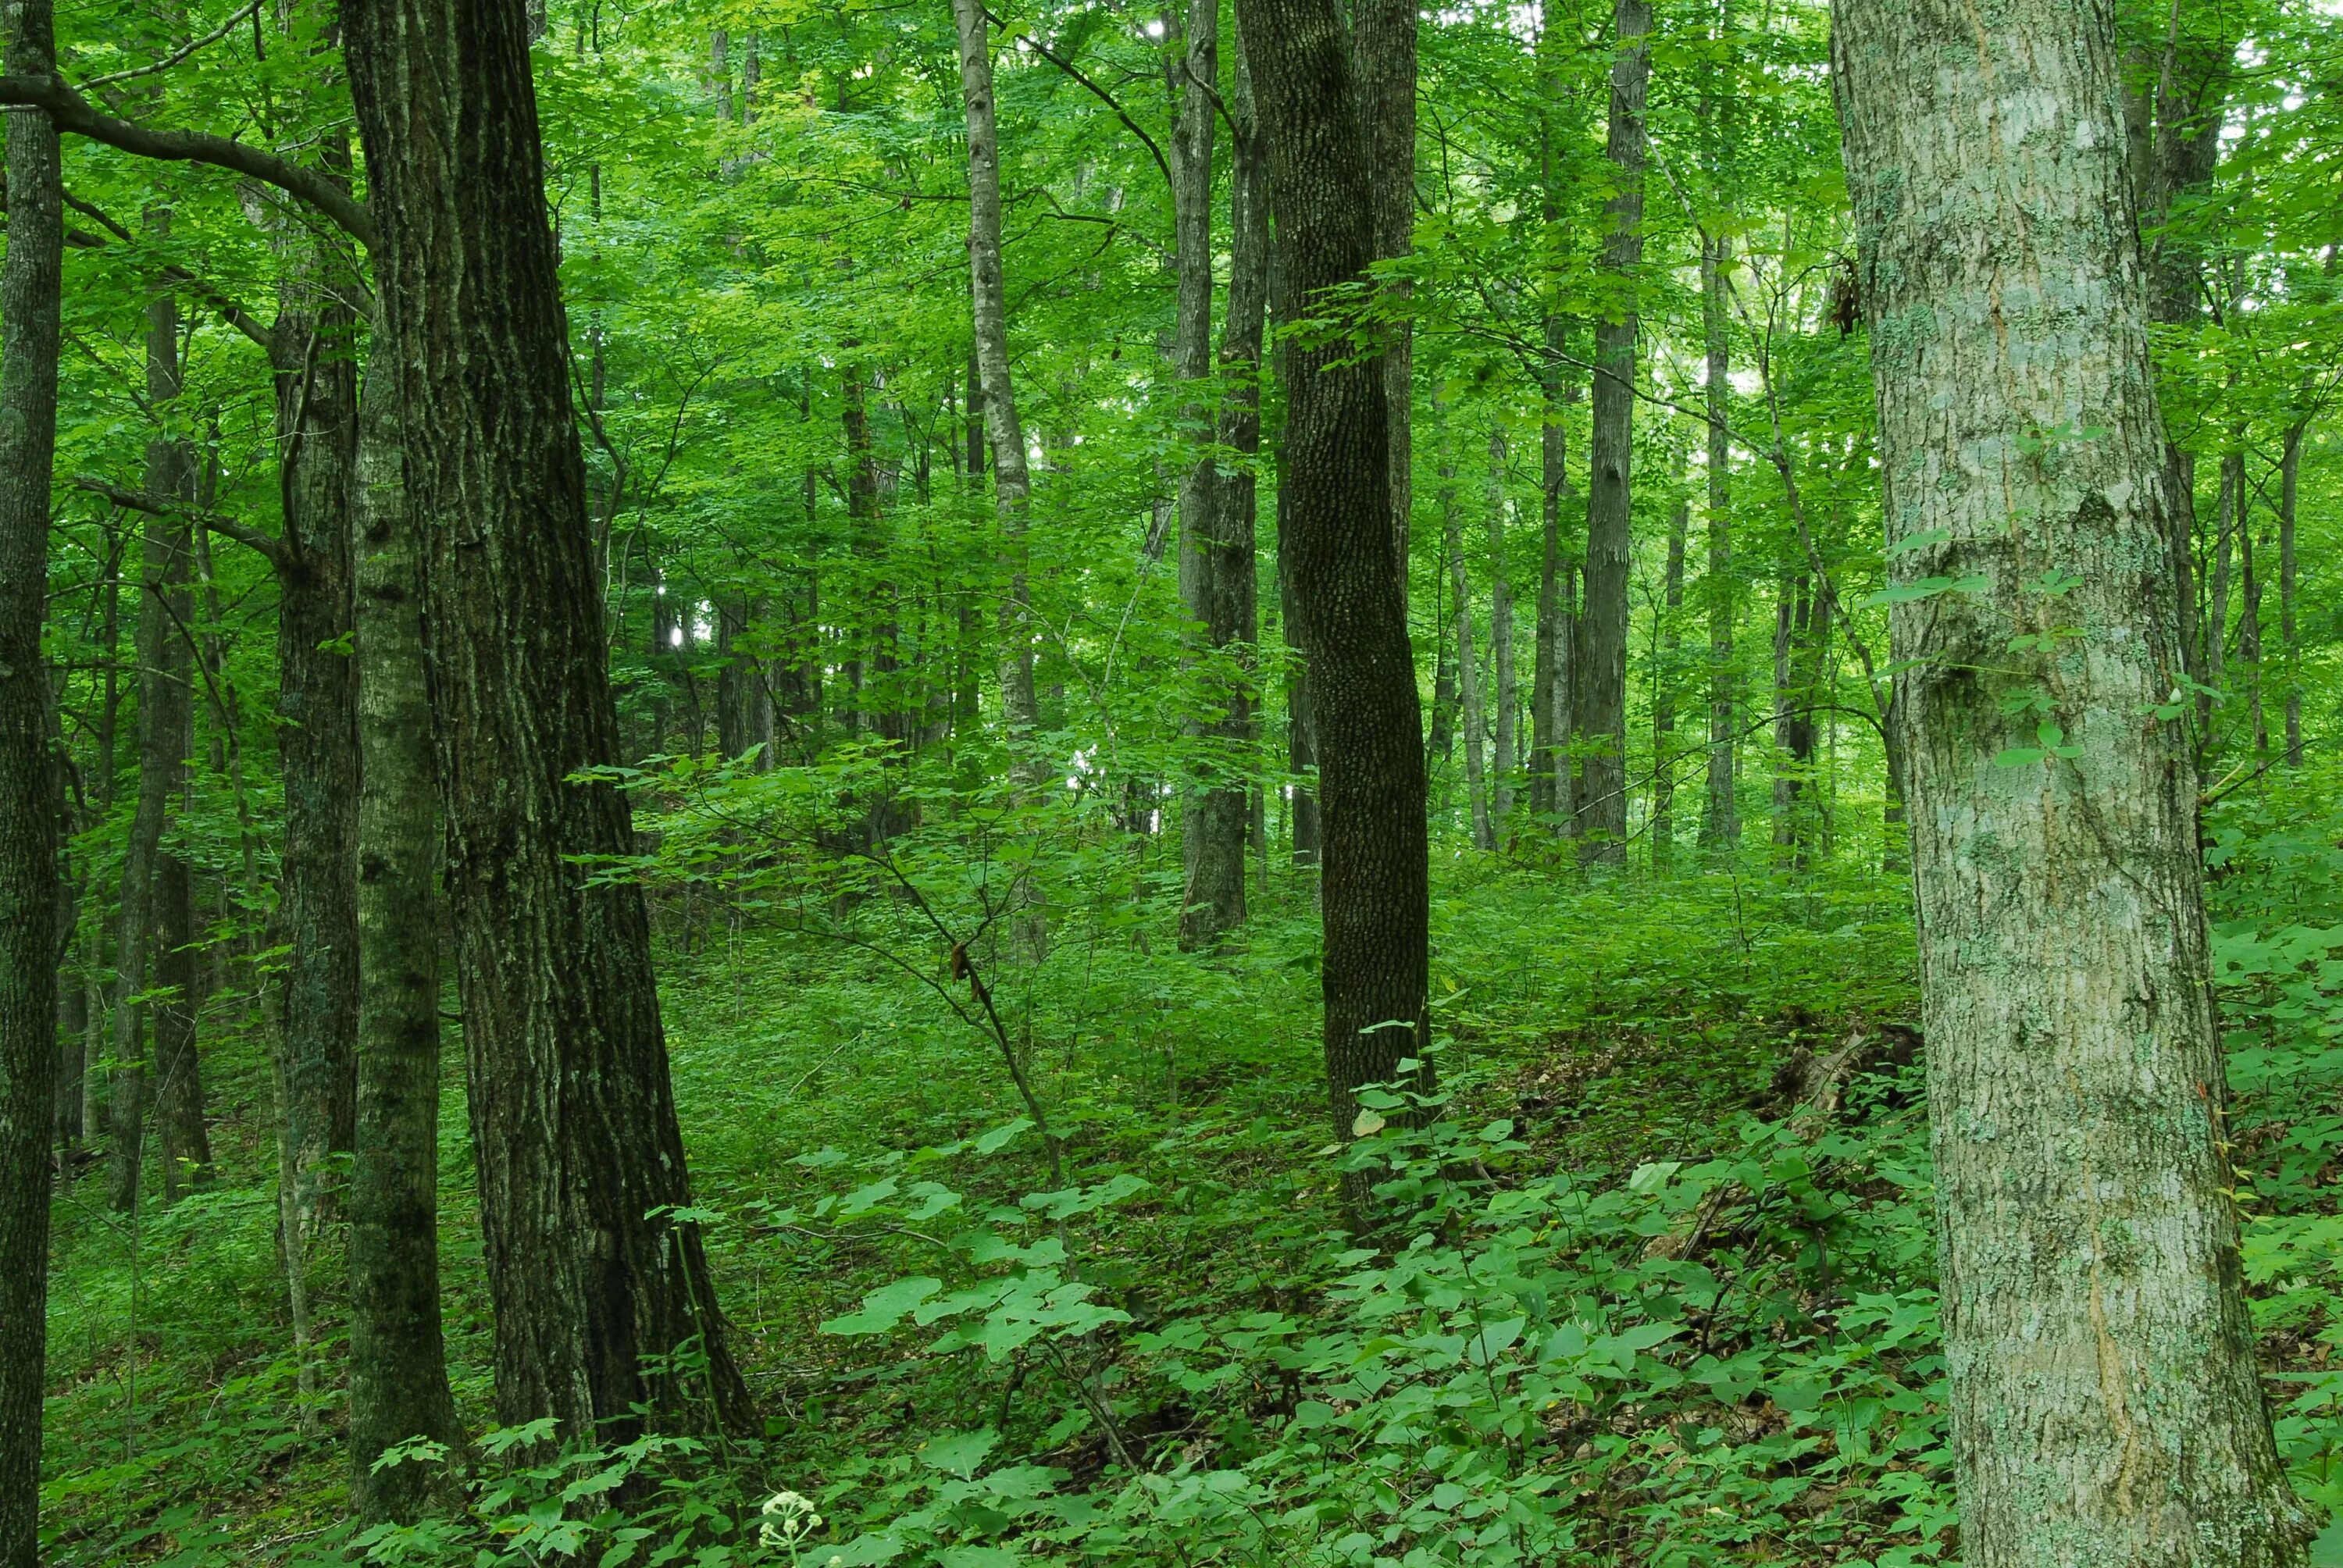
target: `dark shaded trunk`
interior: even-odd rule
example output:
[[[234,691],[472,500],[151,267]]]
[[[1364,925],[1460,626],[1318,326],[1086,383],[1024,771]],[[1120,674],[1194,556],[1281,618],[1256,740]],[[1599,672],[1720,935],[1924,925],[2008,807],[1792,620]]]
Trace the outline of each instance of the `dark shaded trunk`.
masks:
[[[439,1304],[437,1189],[440,1041],[435,791],[417,580],[420,542],[406,505],[393,361],[378,349],[367,376],[352,498],[359,748],[356,856],[358,966],[355,1149],[349,1189],[349,1429],[352,1506],[361,1523],[412,1522],[431,1500],[438,1479],[425,1462],[373,1468],[386,1448],[417,1436],[455,1445],[462,1440],[447,1382]]]
[[[109,1115],[109,1201],[117,1211],[131,1211],[139,1193],[149,1085],[146,1067],[146,1021],[151,1004],[136,1000],[164,981],[156,954],[157,896],[163,835],[171,799],[180,793],[192,730],[192,552],[187,511],[163,509],[146,516],[136,646],[140,668],[137,794],[123,859],[113,1040],[115,1070]],[[158,291],[147,308],[146,393],[159,427],[147,444],[144,488],[148,496],[183,503],[192,499],[194,471],[186,445],[170,428],[182,384],[177,355],[178,315],[173,295]],[[158,211],[148,221],[156,233],[167,232],[167,214]]]
[[[727,759],[736,759],[755,749],[753,770],[761,771],[771,766],[774,735],[773,703],[766,685],[764,663],[752,649],[759,605],[747,595],[737,591],[718,594],[713,602],[719,667],[717,699],[719,749]]]
[[[2144,280],[2127,216],[2113,7],[2012,0],[1980,28],[1974,9],[1945,0],[1839,0],[1831,45],[1868,325],[1892,584],[1976,574],[1979,591],[1913,597],[1891,608],[1897,719],[1906,739],[1950,1425],[1963,1561],[1975,1568],[2298,1568],[2311,1531],[2275,1448],[2237,1256],[2238,1226],[2206,930],[2196,770],[2184,725],[2156,719],[2183,669]],[[2070,424],[2097,428],[2046,463],[2029,433]],[[2027,591],[2046,569],[2069,574],[2063,596]]]
[[[1815,846],[1819,824],[1815,785],[1815,762],[1818,735],[1815,708],[1823,648],[1829,630],[1828,588],[1819,588],[1810,574],[1801,573],[1784,578],[1777,602],[1774,649],[1774,738],[1776,753],[1773,788],[1772,843],[1785,851],[1793,868],[1805,869]]]
[[[277,732],[285,803],[284,849],[272,940],[287,949],[279,1005],[282,1030],[277,1062],[281,1106],[279,1194],[284,1260],[305,1340],[308,1295],[321,1283],[316,1251],[337,1214],[337,1161],[353,1141],[358,941],[356,900],[356,816],[359,779],[351,633],[351,485],[357,420],[355,320],[347,303],[353,284],[328,246],[304,241],[287,261],[272,347],[284,527],[275,559],[279,589]]]
[[[1312,709],[1307,653],[1302,645],[1293,597],[1288,544],[1291,515],[1286,490],[1281,477],[1276,501],[1279,518],[1278,577],[1281,597],[1281,618],[1289,648],[1296,655],[1289,664],[1285,696],[1287,710],[1287,768],[1292,777],[1290,836],[1292,862],[1298,867],[1318,866],[1322,848],[1322,826],[1314,779],[1317,766],[1316,729]]]
[[[45,116],[20,110],[5,115],[8,211],[6,255],[0,266],[0,1568],[37,1568],[51,1178],[48,1149],[56,1011],[59,772],[51,748],[50,672],[40,645],[46,596],[51,487],[57,399],[63,233],[57,134]],[[47,75],[55,68],[48,0],[9,0],[5,62],[10,75]]]
[[[1415,174],[1418,66],[1419,0],[1355,0],[1352,39],[1359,123],[1363,132],[1372,260],[1399,260],[1411,256],[1416,208]],[[1380,363],[1388,433],[1389,509],[1403,607],[1408,600],[1412,517],[1412,326],[1402,317],[1383,328]],[[1383,285],[1394,312],[1403,312],[1412,286],[1403,279]]]
[[[184,856],[166,850],[157,856],[154,886],[154,958],[152,976],[156,1131],[161,1157],[163,1200],[166,1206],[211,1181],[211,1161],[206,1121],[204,1085],[196,1034],[202,983],[196,946],[193,879]],[[184,738],[180,749],[184,756],[192,733]]]
[[[1634,298],[1642,260],[1646,95],[1650,76],[1650,0],[1614,0],[1615,57],[1611,73],[1606,156],[1618,186],[1604,208],[1610,227],[1604,243],[1602,266],[1615,299],[1596,324],[1584,608],[1574,660],[1576,691],[1574,721],[1586,743],[1577,770],[1576,820],[1582,862],[1618,862],[1624,858],[1627,815],[1625,696],[1634,387],[1637,373],[1638,321]]]
[[[508,1424],[551,1415],[568,1440],[622,1437],[636,1427],[638,1404],[674,1418],[733,1427],[749,1420],[750,1400],[729,1352],[697,1223],[670,1217],[691,1198],[660,1025],[643,893],[631,882],[596,885],[577,859],[635,851],[627,799],[607,782],[571,782],[575,772],[619,759],[556,270],[523,12],[497,0],[351,0],[342,9],[347,62],[380,242],[374,261],[404,424],[407,491],[417,524],[438,782],[447,819],[446,893],[457,941],[487,1271],[495,1313],[497,1419]]]
[[[1428,900],[1423,729],[1395,546],[1383,366],[1352,334],[1335,333],[1318,344],[1288,343],[1282,381],[1287,391],[1282,539],[1321,751],[1323,1038],[1335,1122],[1348,1135],[1360,1085],[1397,1077],[1401,1060],[1423,1061],[1428,1039]],[[1271,186],[1283,286],[1295,308],[1316,307],[1327,290],[1358,284],[1373,253],[1373,185],[1351,63],[1335,0],[1240,0],[1239,11],[1270,149]]]

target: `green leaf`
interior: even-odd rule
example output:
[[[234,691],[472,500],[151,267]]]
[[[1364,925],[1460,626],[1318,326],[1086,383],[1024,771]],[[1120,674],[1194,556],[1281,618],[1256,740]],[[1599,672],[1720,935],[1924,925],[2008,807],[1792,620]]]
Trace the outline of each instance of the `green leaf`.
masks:
[[[920,1302],[941,1288],[941,1282],[930,1276],[901,1279],[864,1296],[861,1311],[821,1322],[820,1332],[848,1337],[882,1333],[892,1329]]]
[[[918,1449],[920,1460],[930,1468],[966,1479],[972,1477],[976,1469],[998,1442],[998,1433],[990,1428],[947,1433],[929,1440]]]

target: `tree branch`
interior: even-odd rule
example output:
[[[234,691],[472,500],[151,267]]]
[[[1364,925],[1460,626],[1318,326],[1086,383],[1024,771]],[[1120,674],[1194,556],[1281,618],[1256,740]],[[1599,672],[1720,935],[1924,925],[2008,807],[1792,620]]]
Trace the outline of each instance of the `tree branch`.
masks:
[[[1112,95],[1071,63],[1030,35],[1011,35],[1017,42],[1026,45],[1109,107],[1123,124],[1147,148],[1161,170],[1168,186],[1173,183],[1167,157],[1157,142],[1131,115]],[[1001,18],[986,10],[985,14],[992,25],[1006,35],[1010,31]]]
[[[166,265],[156,274],[164,281],[186,287],[198,295],[224,321],[263,349],[273,353],[272,338],[266,329],[260,326],[240,305],[216,291],[196,276],[177,266]],[[65,204],[96,222],[125,245],[136,246],[138,242],[132,233],[101,209],[66,192],[61,192]],[[105,241],[75,229],[85,241],[79,248],[102,248]]]
[[[287,565],[286,548],[280,540],[259,530],[189,504],[117,486],[94,476],[76,476],[73,481],[76,487],[100,497],[120,507],[155,516],[186,516],[209,531],[246,546],[265,557],[275,568]]]
[[[367,207],[322,172],[292,163],[266,149],[209,133],[155,130],[103,114],[60,78],[0,75],[0,105],[31,106],[45,110],[59,131],[70,132],[136,155],[167,161],[198,162],[226,168],[274,186],[311,206],[370,251],[377,243],[377,229]]]

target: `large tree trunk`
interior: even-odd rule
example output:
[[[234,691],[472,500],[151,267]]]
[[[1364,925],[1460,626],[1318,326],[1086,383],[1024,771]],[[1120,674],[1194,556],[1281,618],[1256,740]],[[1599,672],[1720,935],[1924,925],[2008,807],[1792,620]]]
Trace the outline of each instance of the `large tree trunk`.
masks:
[[[1738,849],[1741,834],[1737,799],[1737,686],[1734,640],[1737,598],[1732,555],[1729,493],[1731,452],[1726,432],[1730,398],[1730,346],[1724,284],[1731,258],[1730,241],[1718,235],[1704,241],[1701,262],[1705,383],[1706,575],[1703,588],[1708,608],[1709,683],[1709,741],[1700,843],[1728,855]]]
[[[1423,729],[1391,511],[1390,445],[1382,365],[1352,334],[1336,333],[1309,346],[1288,341],[1282,381],[1288,391],[1282,536],[1321,753],[1323,1038],[1335,1124],[1347,1136],[1361,1085],[1396,1077],[1400,1060],[1423,1061],[1428,1040],[1428,889]],[[1296,311],[1322,307],[1325,291],[1358,284],[1373,253],[1370,179],[1358,95],[1335,0],[1240,0],[1239,11],[1270,147],[1271,186],[1283,286]]]
[[[661,1031],[643,894],[630,882],[595,885],[577,859],[635,851],[626,797],[607,782],[571,782],[579,769],[618,761],[553,241],[543,202],[541,154],[522,7],[505,0],[348,0],[341,16],[379,243],[375,266],[402,408],[408,495],[417,525],[439,786],[447,815],[447,893],[458,949],[487,1266],[496,1318],[497,1414],[506,1424],[552,1415],[568,1440],[626,1434],[637,1407],[734,1426],[749,1419],[750,1398],[729,1355],[697,1223],[670,1218],[691,1196]]]
[[[393,362],[379,347],[367,375],[353,492],[359,769],[356,851],[358,994],[355,1148],[348,1201],[350,1222],[349,1432],[353,1508],[362,1522],[412,1521],[433,1490],[432,1466],[414,1462],[376,1471],[375,1462],[387,1447],[418,1435],[453,1445],[461,1440],[446,1372],[438,1291],[437,1182],[440,1035],[437,849],[429,720],[418,598],[419,538],[407,508]]]
[[[1380,262],[1411,256],[1416,209],[1415,174],[1419,0],[1356,0],[1353,35],[1354,78],[1365,147],[1372,258]],[[1384,327],[1380,361],[1387,421],[1390,513],[1403,607],[1408,601],[1412,511],[1412,326],[1403,318]],[[1412,286],[1396,280],[1384,286],[1393,308],[1404,312]]]
[[[1570,494],[1564,411],[1576,395],[1557,356],[1564,347],[1564,321],[1549,316],[1544,325],[1548,357],[1541,374],[1541,508],[1542,558],[1533,686],[1531,809],[1550,832],[1565,829],[1574,809],[1571,764],[1567,754],[1572,714],[1572,653],[1576,633],[1574,615],[1575,564],[1565,557],[1562,534],[1563,505]]]
[[[2183,672],[2144,283],[2127,196],[2111,7],[2017,0],[1981,30],[1968,8],[1935,0],[1840,0],[1832,45],[1871,346],[1894,578],[1982,575],[1984,591],[1919,598],[1891,611],[1913,833],[1953,1452],[1961,1501],[1961,1557],[1974,1568],[2260,1568],[2300,1563],[2308,1528],[2275,1452],[2241,1282],[2198,857],[2197,780],[2182,726],[2153,717]],[[2034,431],[2089,430],[2044,461]],[[2023,588],[2055,569],[2075,585],[2055,598]],[[2087,628],[2052,648],[2052,627]]]
[[[1042,773],[1032,749],[1039,723],[1028,569],[1027,528],[1031,489],[1024,437],[1009,365],[998,146],[989,20],[979,0],[953,0],[969,150],[971,209],[970,245],[973,337],[1008,587],[1001,609],[1000,678],[1004,724],[1012,754],[1012,776],[1026,790],[1038,787]]]
[[[41,645],[45,598],[60,331],[62,219],[57,134],[45,116],[20,110],[5,115],[8,211],[6,255],[0,266],[0,1568],[38,1568],[41,1553],[38,1527],[51,1181],[48,1150],[57,972],[59,775],[51,749],[50,673]],[[49,0],[10,0],[5,64],[12,75],[46,75],[55,70]]]
[[[1611,75],[1606,154],[1618,186],[1604,208],[1611,226],[1604,242],[1602,266],[1617,297],[1596,324],[1585,600],[1574,666],[1578,695],[1574,720],[1589,743],[1580,769],[1576,821],[1582,861],[1620,861],[1624,856],[1628,802],[1625,750],[1625,676],[1630,554],[1630,495],[1634,391],[1637,372],[1638,320],[1634,297],[1642,260],[1646,95],[1650,75],[1650,0],[1614,0],[1615,56]]]
[[[1514,617],[1507,545],[1508,498],[1505,485],[1506,441],[1502,426],[1493,428],[1490,438],[1490,504],[1488,539],[1492,575],[1490,632],[1493,684],[1493,772],[1491,779],[1491,849],[1510,841],[1519,744],[1519,700],[1514,644]]]

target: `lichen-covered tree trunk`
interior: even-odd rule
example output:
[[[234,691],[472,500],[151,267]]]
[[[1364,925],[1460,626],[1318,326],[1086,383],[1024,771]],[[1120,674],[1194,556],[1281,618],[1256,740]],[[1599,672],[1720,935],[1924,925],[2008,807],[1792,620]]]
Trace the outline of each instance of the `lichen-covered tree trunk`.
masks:
[[[20,109],[5,113],[8,212],[6,255],[0,266],[0,1568],[38,1568],[42,1551],[38,1528],[51,1182],[48,1149],[56,1011],[58,836],[63,802],[52,748],[50,671],[41,646],[46,598],[52,469],[56,419],[63,234],[57,134],[45,115]],[[6,70],[13,75],[47,75],[55,66],[48,0],[10,0],[5,8]]]
[[[436,819],[429,714],[421,638],[417,536],[407,509],[393,367],[378,348],[364,390],[353,495],[357,732],[361,753],[355,848],[358,965],[355,1147],[349,1190],[349,1432],[353,1507],[362,1522],[412,1521],[429,1499],[434,1473],[423,1463],[373,1468],[386,1448],[417,1435],[452,1444],[461,1440],[447,1381],[439,1302],[437,1191],[440,1030]]]
[[[1892,574],[1898,583],[1977,575],[1982,590],[1918,596],[1891,612],[1913,834],[1945,1340],[1964,1561],[1975,1568],[2264,1568],[2301,1563],[2307,1528],[2276,1454],[2241,1286],[2197,846],[2197,778],[2174,693],[2183,671],[2142,261],[2131,222],[2112,9],[2104,0],[2008,0],[1988,20],[1948,0],[1839,0],[1832,46],[1873,365]]]
[[[437,779],[447,820],[446,886],[462,998],[487,1271],[495,1314],[497,1412],[507,1424],[552,1415],[566,1439],[626,1434],[642,1404],[670,1420],[734,1426],[749,1419],[751,1402],[729,1352],[697,1223],[674,1217],[692,1198],[661,1030],[644,895],[631,881],[598,882],[580,859],[635,852],[627,799],[610,783],[574,776],[619,760],[586,498],[523,9],[512,0],[349,0],[340,14],[378,242],[375,270],[401,408],[408,497],[418,532]]]
[[[1288,392],[1281,534],[1318,741],[1322,843],[1322,874],[1323,1037],[1335,1122],[1348,1135],[1359,1085],[1395,1077],[1401,1060],[1423,1060],[1428,1039],[1428,878],[1423,726],[1391,515],[1390,446],[1382,366],[1352,334],[1333,332],[1306,344],[1288,339],[1282,380]],[[1373,254],[1370,182],[1358,92],[1336,0],[1240,0],[1239,14],[1268,142],[1282,286],[1292,316],[1327,308],[1326,291],[1358,285]]]
[[[1643,252],[1644,171],[1646,159],[1645,107],[1650,71],[1650,0],[1614,0],[1614,59],[1611,72],[1606,155],[1617,187],[1604,206],[1608,224],[1601,257],[1607,289],[1615,290],[1596,323],[1584,607],[1573,663],[1576,687],[1574,721],[1587,743],[1580,769],[1575,810],[1581,860],[1617,862],[1624,858],[1628,808],[1625,745],[1625,699],[1633,414],[1638,356],[1638,318],[1634,297]]]

